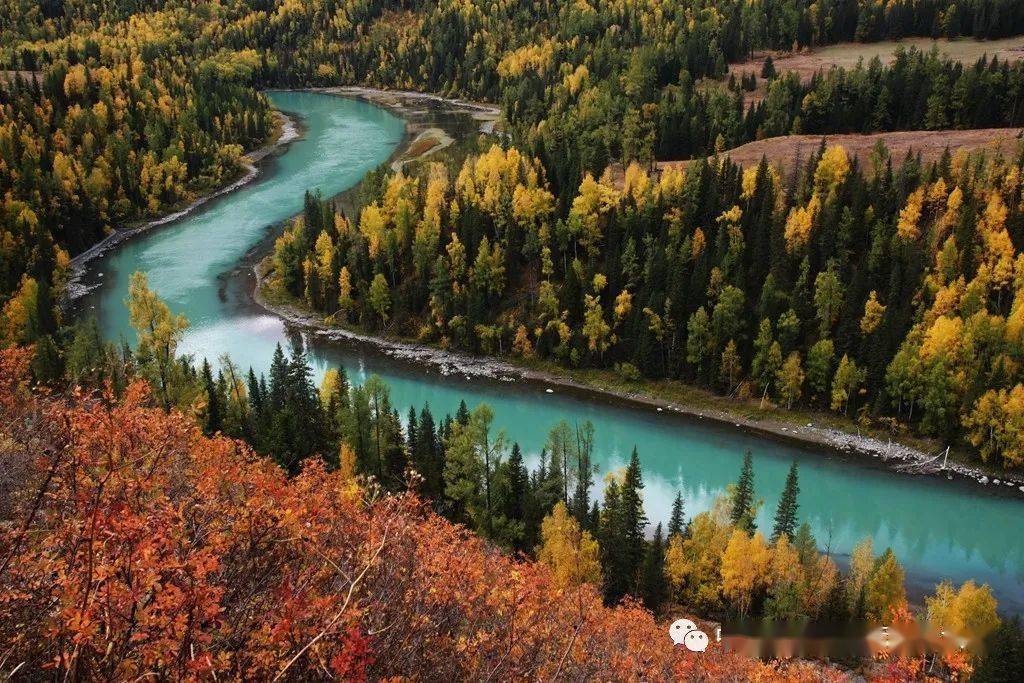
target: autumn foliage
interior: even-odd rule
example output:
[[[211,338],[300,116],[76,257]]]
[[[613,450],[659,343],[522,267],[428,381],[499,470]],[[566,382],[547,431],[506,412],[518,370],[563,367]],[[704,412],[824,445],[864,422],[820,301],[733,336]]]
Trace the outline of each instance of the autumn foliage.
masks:
[[[405,676],[447,680],[498,678],[729,679],[821,678],[823,671],[808,665],[770,666],[712,651],[698,657],[673,648],[664,627],[635,603],[607,609],[593,586],[559,590],[545,565],[515,560],[427,510],[415,495],[376,495],[371,486],[356,487],[343,472],[327,472],[315,459],[294,479],[237,441],[204,437],[190,419],[176,412],[164,413],[144,383],[133,384],[119,403],[100,396],[38,396],[26,383],[29,354],[21,350],[0,351],[0,491],[4,492],[0,524],[0,669],[43,676],[48,669],[79,678],[132,679],[145,674],[171,678],[356,679]]]

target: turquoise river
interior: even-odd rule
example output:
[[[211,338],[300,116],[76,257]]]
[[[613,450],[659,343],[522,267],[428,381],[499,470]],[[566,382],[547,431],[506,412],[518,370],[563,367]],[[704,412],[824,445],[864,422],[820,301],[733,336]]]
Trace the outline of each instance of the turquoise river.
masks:
[[[800,461],[800,517],[810,522],[820,545],[829,549],[841,564],[858,540],[871,535],[878,551],[890,545],[907,569],[910,592],[918,596],[942,578],[988,582],[1007,611],[1024,612],[1024,503],[935,479],[895,474],[837,454],[782,445],[778,442],[665,413],[546,392],[542,386],[450,377],[420,366],[396,362],[363,345],[340,344],[305,335],[309,356],[319,374],[331,366],[344,365],[355,382],[377,372],[390,384],[394,403],[404,415],[410,405],[429,403],[435,415],[453,412],[462,398],[471,406],[486,401],[495,411],[496,423],[533,455],[541,449],[548,429],[559,419],[594,422],[601,473],[620,467],[636,445],[645,470],[645,507],[651,520],[665,520],[676,489],[683,490],[688,516],[706,509],[737,475],[746,449],[754,453],[757,494],[765,500],[758,526],[767,529],[791,460]],[[132,338],[124,305],[130,273],[147,271],[151,285],[176,312],[184,313],[191,323],[181,350],[212,361],[227,352],[242,366],[266,370],[275,345],[298,333],[252,304],[247,277],[237,276],[242,259],[266,236],[273,225],[301,211],[304,190],[320,189],[326,197],[347,189],[389,156],[404,137],[404,121],[365,102],[312,93],[276,92],[269,95],[279,109],[299,115],[305,134],[279,155],[265,161],[258,180],[205,205],[180,220],[130,239],[92,263],[86,283],[96,286],[80,303],[83,311],[97,315],[108,339]]]

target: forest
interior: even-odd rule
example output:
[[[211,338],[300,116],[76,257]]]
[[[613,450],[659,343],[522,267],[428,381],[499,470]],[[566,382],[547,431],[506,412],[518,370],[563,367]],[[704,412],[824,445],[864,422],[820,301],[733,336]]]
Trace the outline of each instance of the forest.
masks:
[[[741,397],[769,399],[789,408],[804,405],[853,417],[899,420],[948,443],[962,437],[976,447],[981,458],[1015,468],[1024,460],[1021,368],[1022,264],[1016,244],[1022,237],[1021,161],[952,155],[925,166],[913,157],[892,161],[880,147],[865,170],[840,147],[823,147],[791,170],[788,181],[768,163],[741,170],[724,156],[653,176],[635,162],[626,169],[622,183],[586,175],[562,218],[539,160],[493,145],[456,168],[430,163],[417,175],[379,173],[368,181],[366,204],[357,217],[347,217],[315,196],[275,245],[273,263],[277,286],[338,324],[388,331],[472,352],[554,360],[570,367],[608,367],[625,378],[675,378]]]
[[[309,208],[274,251],[280,289],[338,322],[476,352],[548,360],[570,367],[614,368],[623,378],[678,379],[720,392],[907,426],[916,433],[965,445],[996,466],[1017,467],[1024,459],[1016,258],[1021,226],[1017,160],[964,160],[953,154],[934,168],[878,150],[869,169],[828,148],[784,168],[736,168],[723,158],[699,162],[734,145],[772,135],[1011,126],[1024,122],[1024,66],[985,58],[967,66],[933,52],[904,51],[888,66],[877,61],[819,73],[808,82],[765,68],[770,83],[763,101],[747,101],[748,78],[723,80],[728,64],[761,49],[797,49],[847,40],[869,41],[912,36],[995,38],[1024,32],[1024,11],[1018,3],[989,0],[872,3],[849,0],[808,5],[794,0],[497,4],[486,9],[478,2],[156,3],[151,6],[11,2],[1,53],[0,186],[4,187],[0,257],[0,340],[5,344],[35,344],[39,377],[56,375],[68,342],[59,305],[71,259],[111,231],[181,205],[239,173],[244,154],[269,138],[276,126],[259,87],[355,83],[414,88],[502,103],[504,137],[480,144],[473,160],[427,167],[410,177],[372,177],[358,215],[335,215],[333,207]],[[697,158],[685,172],[653,173],[654,160]]]
[[[29,354],[23,349],[0,349],[0,421],[14,426],[0,450],[0,541],[0,636],[3,674],[34,679],[57,676],[117,680],[155,675],[165,679],[284,678],[291,680],[371,680],[398,676],[476,679],[492,674],[514,677],[599,676],[708,679],[785,676],[794,681],[842,681],[839,671],[805,662],[768,663],[715,651],[700,659],[679,657],[650,613],[632,602],[609,609],[591,584],[562,591],[547,566],[514,560],[428,510],[413,493],[381,497],[341,470],[327,471],[318,459],[289,479],[277,465],[228,437],[203,437],[190,415],[163,411],[144,382],[132,382],[118,400],[111,395],[44,397],[29,391]],[[884,671],[911,670],[915,663],[893,662]]]
[[[742,401],[818,411],[962,446],[993,467],[1024,467],[1024,150],[1008,157],[950,151],[934,164],[878,147],[866,162],[824,142],[808,157],[739,168],[726,151],[745,142],[786,135],[1024,126],[1024,64],[986,57],[970,63],[915,49],[805,78],[764,65],[765,97],[755,99],[753,74],[729,75],[729,66],[765,50],[794,53],[824,45],[921,37],[981,41],[1024,34],[1024,4],[1014,0],[313,0],[0,1],[0,673],[92,678],[565,678],[839,681],[851,672],[805,661],[759,662],[714,650],[697,659],[670,647],[661,622],[684,613],[708,618],[897,623],[917,617],[984,642],[987,656],[907,657],[864,663],[856,673],[871,681],[928,677],[1010,681],[1024,666],[1020,621],[1001,615],[988,585],[940,583],[912,607],[900,558],[866,538],[840,563],[800,516],[800,470],[793,464],[776,510],[762,511],[751,455],[713,508],[694,515],[680,492],[666,525],[648,523],[640,452],[622,469],[600,473],[592,462],[595,425],[553,421],[537,461],[497,428],[486,404],[434,415],[429,404],[399,411],[380,377],[356,384],[338,367],[317,385],[301,344],[277,349],[267,373],[178,351],[189,322],[156,296],[143,272],[133,275],[126,303],[137,345],[108,343],[93,318],[70,316],[65,297],[74,259],[107,236],[181,208],[242,175],[255,151],[280,133],[265,89],[355,84],[431,92],[501,105],[499,131],[403,172],[376,170],[361,185],[355,212],[308,192],[303,213],[284,226],[270,258],[272,292],[340,326],[553,367],[607,370],[626,382],[675,380]]]
[[[680,659],[653,620],[684,607],[708,618],[747,617],[858,623],[899,623],[913,619],[899,558],[866,539],[855,548],[843,572],[801,519],[799,469],[793,463],[769,527],[758,529],[760,502],[749,452],[735,481],[709,511],[688,516],[686,500],[678,493],[668,522],[647,533],[643,474],[635,448],[627,467],[604,474],[603,494],[594,500],[593,424],[554,424],[536,467],[529,468],[517,443],[492,427],[493,413],[485,403],[436,419],[427,404],[402,421],[379,377],[351,385],[342,369],[329,370],[318,388],[301,346],[276,351],[268,377],[240,370],[226,355],[214,366],[176,352],[187,323],[153,293],[142,273],[134,275],[127,307],[140,341],[135,351],[98,340],[95,321],[76,324],[65,377],[43,392],[32,389],[32,351],[14,346],[0,353],[0,415],[3,425],[0,534],[6,552],[0,565],[1,638],[16,661],[90,677],[124,677],[145,668],[175,677],[258,672],[355,678],[442,670],[459,679],[492,669],[532,675],[559,670],[714,679],[760,675],[791,680],[843,680],[840,670],[804,662],[763,664],[736,654]],[[1019,621],[1001,617],[988,585],[940,583],[923,601],[930,622],[986,642],[985,657],[954,653],[930,663],[953,675],[999,676],[1022,653]],[[866,668],[872,681],[913,677],[926,660],[900,657]],[[319,636],[323,614],[336,612]],[[184,647],[203,656],[173,656]]]

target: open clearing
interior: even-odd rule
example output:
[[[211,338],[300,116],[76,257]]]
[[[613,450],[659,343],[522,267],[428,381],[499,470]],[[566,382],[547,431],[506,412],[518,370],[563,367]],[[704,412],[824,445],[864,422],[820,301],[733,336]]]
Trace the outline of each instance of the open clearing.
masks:
[[[857,134],[835,135],[800,135],[776,137],[749,143],[727,151],[723,154],[739,165],[746,167],[758,164],[763,156],[773,165],[784,169],[796,159],[806,159],[818,149],[824,137],[826,145],[842,145],[850,155],[858,157],[862,166],[869,161],[869,156],[878,141],[882,140],[889,150],[894,164],[900,163],[908,151],[920,155],[925,162],[937,161],[947,147],[953,152],[962,149],[972,152],[982,150],[990,154],[997,152],[1008,155],[1015,153],[1024,129],[1016,128],[995,128],[989,129],[891,132],[865,135]],[[690,161],[665,161],[656,163],[659,171],[672,166],[686,166]]]
[[[1000,61],[1024,61],[1024,35],[1004,39],[989,41],[979,41],[971,39],[947,40],[933,40],[929,38],[909,38],[898,41],[886,41],[874,43],[842,43],[813,50],[794,53],[758,53],[748,61],[730,65],[729,71],[738,81],[741,75],[753,72],[757,77],[757,89],[747,95],[748,101],[758,102],[765,96],[766,82],[760,75],[766,57],[771,54],[777,73],[796,72],[805,83],[819,70],[827,70],[834,66],[849,68],[855,67],[862,59],[865,64],[876,56],[886,65],[894,60],[897,49],[915,47],[923,51],[930,51],[934,47],[942,54],[959,61],[970,64],[987,55],[990,59],[996,55]]]

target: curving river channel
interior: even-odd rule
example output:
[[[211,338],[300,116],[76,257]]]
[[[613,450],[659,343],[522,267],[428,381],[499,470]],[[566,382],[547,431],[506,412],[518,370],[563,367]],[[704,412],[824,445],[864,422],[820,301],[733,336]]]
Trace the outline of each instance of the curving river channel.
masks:
[[[390,384],[394,404],[403,416],[410,405],[429,403],[435,415],[453,412],[462,398],[471,406],[484,401],[494,407],[496,425],[517,439],[528,453],[538,454],[549,428],[559,419],[592,421],[596,427],[596,448],[602,473],[622,465],[635,445],[640,451],[645,480],[645,507],[651,520],[666,520],[675,489],[683,490],[688,516],[706,509],[737,475],[744,451],[754,453],[757,494],[765,500],[758,526],[767,529],[791,460],[800,461],[800,517],[810,522],[820,545],[829,547],[841,562],[861,537],[873,536],[877,552],[891,545],[907,570],[910,593],[918,596],[943,577],[959,581],[971,578],[991,584],[1005,610],[1024,613],[1024,503],[939,481],[881,471],[832,453],[798,449],[769,440],[663,413],[551,394],[536,386],[448,377],[422,367],[390,360],[374,350],[305,335],[310,360],[319,374],[331,366],[344,365],[355,382],[377,372]],[[130,239],[92,263],[88,278],[95,287],[80,303],[84,311],[96,314],[108,339],[133,339],[124,305],[129,275],[137,269],[148,273],[151,286],[191,323],[181,351],[214,360],[226,351],[242,366],[266,370],[275,345],[298,333],[252,304],[248,277],[238,276],[241,260],[267,235],[271,226],[301,211],[304,190],[319,188],[326,197],[353,186],[371,169],[385,161],[404,137],[404,121],[369,103],[314,93],[277,92],[269,94],[277,109],[298,115],[307,130],[281,154],[263,162],[263,172],[255,182],[209,203],[178,221]]]

